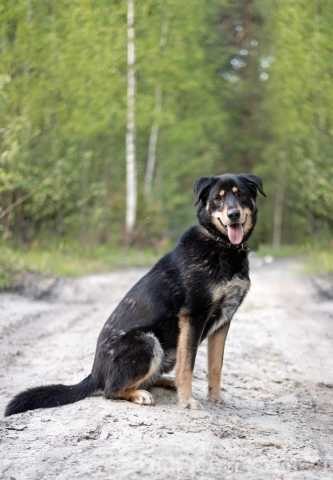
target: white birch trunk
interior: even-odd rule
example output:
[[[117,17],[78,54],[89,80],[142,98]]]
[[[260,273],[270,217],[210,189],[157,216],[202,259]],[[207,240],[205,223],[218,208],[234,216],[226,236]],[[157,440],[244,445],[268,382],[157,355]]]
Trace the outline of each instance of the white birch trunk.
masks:
[[[162,93],[160,85],[158,85],[155,90],[155,100],[154,117],[152,125],[149,139],[148,150],[144,183],[144,193],[146,198],[149,198],[151,194],[154,175],[155,171],[156,161],[156,156],[157,146],[159,131],[159,117],[162,110]]]
[[[136,222],[137,204],[137,179],[136,160],[135,137],[135,99],[136,89],[135,66],[135,36],[134,21],[135,17],[134,10],[134,0],[128,0],[127,17],[127,120],[126,143],[126,183],[127,187],[126,198],[126,233],[127,239],[129,242],[132,238]]]

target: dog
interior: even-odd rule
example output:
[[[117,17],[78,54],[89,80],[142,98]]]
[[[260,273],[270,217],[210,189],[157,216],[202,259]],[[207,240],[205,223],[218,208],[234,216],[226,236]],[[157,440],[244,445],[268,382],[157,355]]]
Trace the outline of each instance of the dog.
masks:
[[[236,311],[241,304],[250,287],[247,241],[255,227],[257,216],[256,198],[258,192],[265,196],[261,177],[249,174],[226,174],[218,176],[201,177],[194,185],[195,202],[199,224],[191,227],[181,236],[174,250],[162,257],[128,292],[107,320],[99,336],[92,371],[84,380],[73,386],[58,385],[42,386],[26,390],[14,397],[7,406],[5,416],[39,408],[54,407],[78,401],[102,389],[106,398],[127,400],[142,405],[151,405],[155,402],[149,388],[155,385],[168,388],[176,388],[179,406],[186,408],[200,408],[199,404],[192,396],[192,375],[198,347],[203,340],[208,338],[208,399],[214,402],[220,402],[221,376],[225,344],[231,321]],[[162,376],[176,367],[176,382]]]

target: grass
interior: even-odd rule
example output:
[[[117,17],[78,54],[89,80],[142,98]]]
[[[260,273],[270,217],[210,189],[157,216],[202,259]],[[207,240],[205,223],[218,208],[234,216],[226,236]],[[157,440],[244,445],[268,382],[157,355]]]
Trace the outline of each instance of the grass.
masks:
[[[27,271],[56,276],[71,277],[132,267],[147,267],[152,264],[164,253],[165,249],[155,249],[151,247],[138,248],[133,246],[129,248],[113,245],[93,246],[83,245],[73,242],[65,242],[58,244],[48,245],[36,243],[28,248],[19,247],[4,242],[0,244],[0,289],[7,289],[14,285],[20,273]]]
[[[168,245],[157,249],[150,247],[126,247],[113,244],[99,246],[93,245],[83,245],[79,242],[67,241],[53,243],[44,241],[35,243],[28,248],[15,246],[9,243],[0,242],[0,290],[7,289],[14,285],[22,272],[35,272],[43,274],[65,277],[73,277],[92,273],[105,272],[124,268],[137,267],[147,267],[151,265],[168,249]],[[263,245],[258,249],[257,254],[261,256],[270,255],[277,258],[300,256],[304,262],[306,272],[313,274],[333,272],[333,246],[306,245],[296,246],[282,246],[277,249]]]
[[[270,255],[277,258],[290,257],[300,257],[304,262],[305,271],[310,274],[333,273],[333,245],[327,244],[322,245],[318,244],[309,244],[307,245],[284,245],[278,248],[273,248],[266,245],[260,246],[257,252],[258,256],[263,256]]]
[[[311,252],[306,262],[306,270],[310,273],[322,273],[326,274],[329,273],[333,273],[333,249],[328,250],[315,251]]]
[[[296,245],[283,245],[275,248],[269,245],[260,245],[259,249],[255,252],[258,256],[263,257],[269,255],[278,258],[292,257],[305,255],[307,251],[308,247],[300,245],[294,246]]]

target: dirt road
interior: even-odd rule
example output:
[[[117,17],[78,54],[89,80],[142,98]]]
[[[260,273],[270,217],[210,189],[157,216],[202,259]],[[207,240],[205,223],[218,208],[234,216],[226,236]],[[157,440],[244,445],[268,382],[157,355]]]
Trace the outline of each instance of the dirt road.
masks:
[[[318,299],[310,280],[303,277],[294,262],[283,261],[255,267],[252,274],[252,289],[234,320],[228,337],[224,370],[224,405],[212,406],[206,400],[206,345],[200,347],[195,370],[194,395],[204,404],[201,411],[180,410],[176,405],[175,393],[155,389],[156,407],[142,407],[122,401],[109,401],[98,395],[65,407],[29,412],[0,420],[0,479],[120,479],[133,480],[141,478],[182,480],[193,479],[333,479],[333,302]],[[1,348],[0,371],[0,407],[2,412],[8,399],[23,388],[49,383],[75,383],[88,373],[92,362],[97,335],[108,315],[126,291],[143,272],[136,270],[60,282],[50,289],[51,297],[35,301],[21,295],[0,294],[0,326]]]

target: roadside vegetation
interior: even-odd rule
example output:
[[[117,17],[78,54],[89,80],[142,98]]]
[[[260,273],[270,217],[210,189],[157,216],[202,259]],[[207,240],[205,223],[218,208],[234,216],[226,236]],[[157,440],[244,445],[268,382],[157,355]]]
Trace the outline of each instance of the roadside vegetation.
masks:
[[[32,272],[50,276],[71,277],[103,272],[132,267],[149,267],[165,252],[166,246],[157,248],[149,247],[122,247],[116,244],[108,244],[101,246],[82,246],[80,242],[68,241],[57,245],[34,244],[26,248],[11,245],[1,242],[0,247],[0,290],[10,289],[20,282],[20,275],[25,272]]]
[[[306,268],[307,272],[316,274],[321,273],[327,274],[329,273],[333,273],[333,251],[332,247],[325,249],[312,249],[309,251],[309,255],[306,261]]]
[[[57,244],[50,242],[35,243],[28,247],[16,246],[4,242],[0,243],[0,290],[10,289],[20,282],[20,275],[25,272],[31,272],[49,276],[64,277],[74,277],[82,275],[112,271],[125,268],[149,267],[171,248],[171,241],[155,246],[129,247],[111,243],[103,245],[83,245],[70,239]],[[333,251],[332,247],[320,245],[314,246],[309,244],[293,246],[288,245],[273,249],[270,245],[262,245],[254,252],[261,257],[269,256],[275,259],[290,257],[300,258],[304,262],[306,274],[324,274],[333,272]]]
[[[333,91],[332,86],[333,2],[329,0],[234,0],[187,0],[147,0],[51,1],[1,0],[0,5],[0,214],[0,284],[7,285],[15,272],[26,269],[59,275],[78,274],[149,263],[194,220],[192,194],[193,183],[199,176],[235,172],[251,172],[262,176],[267,197],[259,200],[260,220],[256,229],[256,248],[264,243],[274,256],[303,253],[312,269],[332,270],[330,242],[333,232],[332,212],[333,208]],[[324,248],[305,246],[309,242]]]
[[[269,256],[276,259],[290,257],[299,258],[303,261],[305,274],[326,274],[333,273],[333,248],[332,244],[313,244],[309,243],[302,245],[283,245],[277,248],[275,248],[270,245],[264,245],[260,246],[256,253],[258,256],[263,257]]]

